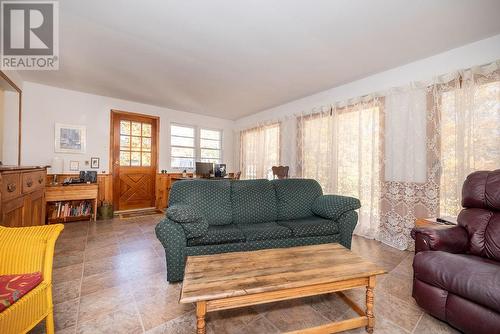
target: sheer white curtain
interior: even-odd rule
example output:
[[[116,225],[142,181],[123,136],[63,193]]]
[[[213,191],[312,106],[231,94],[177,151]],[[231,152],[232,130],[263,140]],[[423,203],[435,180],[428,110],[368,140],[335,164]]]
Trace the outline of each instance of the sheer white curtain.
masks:
[[[279,165],[280,159],[280,123],[259,126],[246,130],[240,131],[240,162],[241,178],[245,179],[272,178],[272,174],[271,167],[275,165]]]
[[[380,223],[379,205],[382,165],[382,159],[383,99],[369,97],[356,101],[351,101],[347,106],[335,105],[326,107],[311,114],[298,116],[297,120],[299,137],[297,163],[301,177],[317,179],[326,194],[337,194],[359,198],[362,204],[359,214],[359,220],[355,233],[374,239],[378,233],[378,227]]]
[[[283,163],[290,166],[291,176],[317,179],[325,192],[356,197],[361,201],[360,217],[355,233],[380,240],[398,249],[410,249],[414,246],[410,234],[416,218],[457,214],[460,209],[461,187],[467,175],[476,170],[500,169],[500,60],[491,64],[444,75],[425,82],[414,83],[343,103],[329,105],[276,120],[271,124],[241,131],[241,146],[240,150],[242,175],[247,178],[268,177],[272,165]]]
[[[487,66],[474,68],[456,74],[454,79],[448,83],[440,86],[436,97],[438,100],[441,118],[440,127],[440,158],[441,162],[440,195],[440,211],[442,215],[456,216],[461,208],[461,187],[467,175],[476,170],[491,170],[500,168],[500,77],[499,62]]]

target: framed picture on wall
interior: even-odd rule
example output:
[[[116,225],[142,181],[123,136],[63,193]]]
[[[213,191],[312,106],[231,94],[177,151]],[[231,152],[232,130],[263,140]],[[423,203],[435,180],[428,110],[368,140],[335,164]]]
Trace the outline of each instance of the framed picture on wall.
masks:
[[[79,161],[70,161],[69,170],[72,171],[79,171]]]
[[[55,152],[62,153],[85,153],[86,149],[86,127],[84,126],[71,125],[56,123],[55,126]]]
[[[98,157],[92,157],[91,160],[90,167],[93,169],[97,169],[99,168],[99,164],[100,160]]]

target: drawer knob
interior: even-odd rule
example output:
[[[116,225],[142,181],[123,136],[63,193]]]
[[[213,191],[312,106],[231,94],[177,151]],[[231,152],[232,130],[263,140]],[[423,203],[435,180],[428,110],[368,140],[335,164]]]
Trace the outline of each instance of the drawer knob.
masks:
[[[43,177],[41,177],[38,179],[38,183],[41,184],[43,183]]]
[[[28,187],[31,187],[33,184],[33,180],[31,179],[29,179],[26,184],[27,184]]]
[[[11,183],[7,185],[7,191],[10,192],[14,192],[16,189],[16,184],[12,183]]]

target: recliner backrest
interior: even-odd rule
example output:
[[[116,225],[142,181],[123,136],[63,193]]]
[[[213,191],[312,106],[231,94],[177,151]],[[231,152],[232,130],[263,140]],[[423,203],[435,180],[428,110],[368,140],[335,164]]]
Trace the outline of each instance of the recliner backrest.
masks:
[[[462,190],[462,205],[464,208],[460,213],[458,217],[458,224],[467,230],[469,237],[469,253],[483,257],[500,261],[500,169],[493,171],[481,171],[475,172],[469,175],[464,183]]]

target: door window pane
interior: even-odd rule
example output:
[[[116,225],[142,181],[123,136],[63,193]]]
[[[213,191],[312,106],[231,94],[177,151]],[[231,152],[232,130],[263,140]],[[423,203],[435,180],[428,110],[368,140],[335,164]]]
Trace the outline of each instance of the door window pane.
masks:
[[[120,138],[120,149],[123,150],[129,150],[130,148],[130,136],[121,135]]]
[[[130,166],[130,152],[126,151],[120,151],[120,166]]]
[[[148,167],[152,165],[152,139],[152,124],[124,120],[120,120],[120,166],[141,166]]]
[[[143,153],[144,151],[148,152],[151,151],[151,138],[144,138],[143,136],[142,141],[142,149]]]
[[[132,135],[137,136],[141,136],[142,132],[141,131],[141,123],[139,122],[132,122]]]
[[[126,121],[122,120],[120,122],[120,134],[130,135],[130,121]]]
[[[142,155],[142,166],[150,166],[151,164],[151,153],[145,152],[143,152]]]
[[[131,137],[131,147],[132,151],[140,151],[141,149],[141,137]]]
[[[151,137],[151,133],[152,129],[151,124],[143,123],[142,123],[142,136],[145,137]]]
[[[140,166],[141,164],[141,153],[139,152],[131,152],[131,156],[130,165],[133,166]]]

